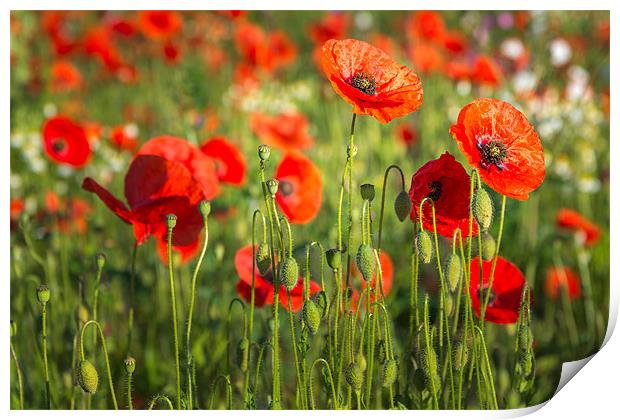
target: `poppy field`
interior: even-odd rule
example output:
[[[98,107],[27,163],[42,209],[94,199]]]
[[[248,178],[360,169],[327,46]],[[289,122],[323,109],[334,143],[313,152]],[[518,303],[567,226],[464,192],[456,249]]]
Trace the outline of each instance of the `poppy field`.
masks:
[[[506,409],[533,406],[554,396],[563,362],[587,357],[599,350],[606,332],[609,307],[610,133],[609,12],[509,11],[152,11],[11,11],[10,35],[10,352],[10,403],[12,409],[347,409]]]

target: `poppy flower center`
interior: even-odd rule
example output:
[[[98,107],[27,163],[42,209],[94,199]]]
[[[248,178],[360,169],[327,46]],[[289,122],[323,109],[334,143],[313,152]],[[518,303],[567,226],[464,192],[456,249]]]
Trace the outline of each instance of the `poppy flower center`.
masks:
[[[355,88],[367,95],[374,96],[376,93],[376,83],[375,78],[371,75],[365,72],[361,72],[355,74],[348,83]]]
[[[292,194],[293,194],[294,190],[292,183],[287,181],[282,181],[282,179],[279,183],[279,192],[283,195],[281,196],[286,197]]]
[[[496,166],[500,171],[505,169],[504,161],[507,155],[507,148],[501,141],[491,140],[486,140],[486,141],[478,139],[477,145],[476,145],[481,155],[480,165],[485,169],[489,169],[492,165]]]
[[[52,140],[51,145],[52,148],[54,152],[59,153],[63,152],[65,150],[67,143],[65,139],[60,137]]]
[[[441,197],[442,193],[442,185],[440,181],[433,181],[428,184],[428,188],[430,189],[429,194],[428,192],[427,197],[431,199],[435,202]]]
[[[485,302],[486,296],[489,291],[489,287],[487,286],[488,287],[483,287],[479,292],[479,299],[481,303]],[[488,304],[488,306],[492,306],[496,299],[496,295],[493,289],[491,289]]]

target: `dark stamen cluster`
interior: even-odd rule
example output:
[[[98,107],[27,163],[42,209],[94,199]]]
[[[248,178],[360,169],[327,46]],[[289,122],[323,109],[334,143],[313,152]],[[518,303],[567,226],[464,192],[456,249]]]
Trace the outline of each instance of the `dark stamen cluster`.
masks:
[[[349,83],[352,86],[364,93],[371,96],[376,94],[376,82],[373,76],[363,72],[355,74]]]
[[[506,147],[503,143],[499,141],[492,140],[483,144],[478,142],[477,147],[481,154],[481,159],[480,164],[484,169],[488,169],[491,165],[495,165],[500,171],[506,168],[503,162],[507,155],[507,151]]]
[[[286,197],[287,196],[293,193],[294,191],[293,185],[289,182],[281,180],[279,184],[279,190],[282,196]]]
[[[485,287],[480,290],[479,291],[479,300],[482,305],[485,302],[486,296],[489,290],[489,287]],[[496,299],[496,295],[492,288],[491,288],[488,304],[488,306],[492,306]]]
[[[62,138],[55,138],[52,142],[51,146],[54,151],[58,153],[62,152],[65,148],[66,144],[66,141]]]
[[[441,182],[437,181],[433,181],[428,184],[428,189],[429,187],[430,191],[427,195],[427,197],[431,199],[435,202],[441,197],[442,193],[442,186]]]

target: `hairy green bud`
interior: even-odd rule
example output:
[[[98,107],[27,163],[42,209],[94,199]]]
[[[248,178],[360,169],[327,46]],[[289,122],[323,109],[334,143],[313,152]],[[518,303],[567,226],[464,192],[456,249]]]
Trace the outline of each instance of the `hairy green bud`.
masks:
[[[421,363],[424,373],[427,385],[430,386],[432,380],[435,390],[439,390],[441,387],[441,379],[438,373],[439,367],[437,355],[434,349],[432,347],[429,352],[425,347],[421,354]]]
[[[469,346],[462,341],[458,341],[453,348],[453,362],[454,368],[458,371],[462,370],[466,366],[468,362],[469,356]]]
[[[396,359],[390,358],[392,359],[386,359],[383,364],[383,381],[382,383],[383,387],[388,387],[392,385],[396,381],[398,374],[398,365]]]
[[[17,325],[14,320],[11,319],[10,322],[10,336],[11,338],[15,336],[17,332]]]
[[[455,291],[462,279],[463,271],[460,257],[456,253],[451,253],[447,261],[445,270],[449,288],[451,292]]]
[[[308,300],[304,302],[303,309],[303,318],[304,324],[312,335],[314,335],[317,333],[320,326],[321,315],[317,306],[313,300]]]
[[[420,230],[417,235],[415,240],[416,252],[420,259],[424,263],[428,263],[432,260],[433,254],[433,248],[431,236],[428,232],[424,230]]]
[[[472,208],[473,215],[483,231],[487,231],[492,223],[494,214],[494,208],[492,200],[488,192],[483,188],[478,188],[474,193]]]
[[[98,253],[96,256],[96,264],[98,269],[101,270],[102,270],[104,266],[106,261],[106,257],[105,254],[101,253]]]
[[[494,257],[496,249],[496,244],[495,240],[492,235],[487,232],[483,232],[481,237],[482,247],[480,251],[481,256],[484,260],[489,261]]]
[[[366,282],[370,282],[374,274],[376,263],[374,254],[373,250],[370,245],[366,244],[361,244],[358,250],[356,257],[356,261],[357,267]]]
[[[88,360],[83,360],[79,363],[78,368],[77,378],[80,386],[84,391],[91,394],[95,394],[97,390],[99,379],[98,374],[96,369]]]
[[[399,221],[403,222],[411,212],[412,205],[410,197],[405,190],[402,190],[397,196],[394,203],[394,209]]]
[[[297,284],[299,276],[299,270],[297,262],[293,257],[286,257],[282,263],[280,267],[280,279],[281,283],[289,292],[293,290]]]
[[[346,367],[345,372],[345,378],[347,382],[353,389],[357,394],[361,390],[363,382],[363,373],[358,364],[353,362]]]
[[[211,205],[210,201],[206,200],[201,200],[199,204],[199,210],[203,218],[204,219],[205,219],[210,215],[211,211]]]
[[[326,259],[329,266],[332,270],[336,270],[340,268],[341,268],[341,252],[337,249],[333,248],[326,251]]]
[[[256,264],[260,274],[263,276],[268,272],[271,266],[269,247],[266,242],[262,242],[259,246],[255,255]]]
[[[50,299],[50,290],[48,286],[46,285],[40,285],[37,289],[36,294],[37,292],[37,297],[38,301],[42,304],[46,304]]]
[[[250,346],[249,340],[245,336],[239,340],[236,353],[237,355],[237,364],[242,372],[246,372],[248,368],[248,354]]]

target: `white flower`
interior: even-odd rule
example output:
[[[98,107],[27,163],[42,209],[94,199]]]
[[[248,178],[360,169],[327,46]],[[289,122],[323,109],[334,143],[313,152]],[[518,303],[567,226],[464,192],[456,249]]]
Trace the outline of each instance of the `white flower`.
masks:
[[[551,55],[551,64],[556,67],[561,67],[568,63],[572,57],[572,50],[568,42],[561,38],[557,38],[552,41],[549,46]]]

